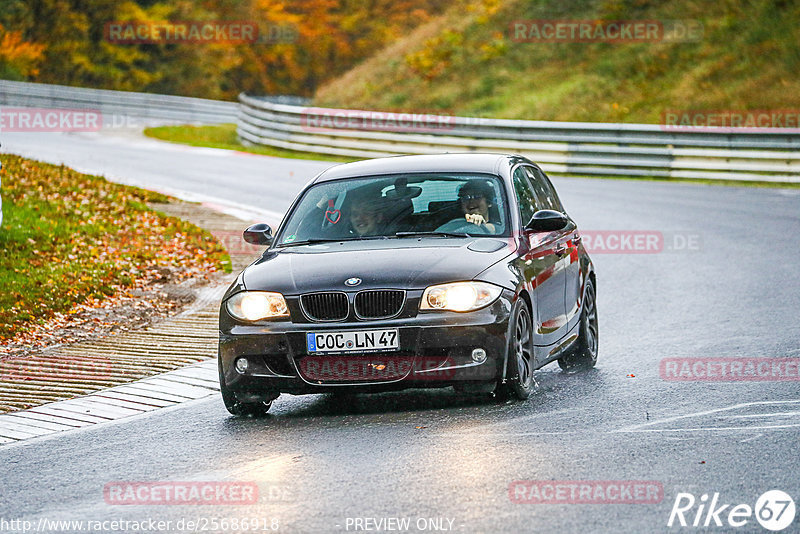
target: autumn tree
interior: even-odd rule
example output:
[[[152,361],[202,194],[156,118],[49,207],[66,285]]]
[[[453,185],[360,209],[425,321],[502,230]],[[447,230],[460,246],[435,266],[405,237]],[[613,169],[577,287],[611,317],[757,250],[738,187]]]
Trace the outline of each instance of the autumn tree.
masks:
[[[320,84],[342,73],[380,48],[441,11],[443,3],[433,0],[296,0],[289,2],[278,0],[3,0],[0,4],[0,43],[0,76],[49,83],[232,99],[240,92],[311,95]],[[116,20],[160,23],[174,21],[244,21],[254,23],[260,28],[259,42],[161,43],[154,44],[109,42],[104,32],[105,25]]]

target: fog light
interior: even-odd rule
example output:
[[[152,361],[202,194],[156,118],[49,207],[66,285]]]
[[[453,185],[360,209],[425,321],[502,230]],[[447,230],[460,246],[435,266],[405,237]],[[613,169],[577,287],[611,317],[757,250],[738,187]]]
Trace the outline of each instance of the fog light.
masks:
[[[247,371],[249,365],[247,359],[245,358],[239,358],[235,364],[235,368],[238,373],[243,374]]]
[[[472,351],[472,360],[476,363],[481,363],[485,362],[487,358],[487,354],[485,350],[481,348],[477,348]]]

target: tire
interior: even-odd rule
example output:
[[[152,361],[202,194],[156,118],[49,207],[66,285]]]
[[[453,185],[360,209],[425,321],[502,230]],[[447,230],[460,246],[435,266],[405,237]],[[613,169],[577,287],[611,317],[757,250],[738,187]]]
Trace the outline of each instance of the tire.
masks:
[[[580,321],[579,332],[579,337],[574,347],[558,360],[559,366],[566,371],[576,371],[590,369],[596,365],[599,345],[599,334],[596,304],[596,293],[592,280],[587,278],[586,289]]]
[[[535,383],[533,376],[533,368],[534,362],[533,353],[532,326],[531,314],[524,299],[518,298],[512,310],[510,323],[511,325],[508,343],[507,380],[505,384],[498,384],[498,397],[503,398],[511,396],[521,400],[527,399],[533,390]]]
[[[272,401],[246,402],[242,402],[238,400],[233,392],[226,386],[221,364],[218,364],[220,386],[220,390],[225,407],[232,415],[241,416],[259,417],[267,414],[272,405]]]

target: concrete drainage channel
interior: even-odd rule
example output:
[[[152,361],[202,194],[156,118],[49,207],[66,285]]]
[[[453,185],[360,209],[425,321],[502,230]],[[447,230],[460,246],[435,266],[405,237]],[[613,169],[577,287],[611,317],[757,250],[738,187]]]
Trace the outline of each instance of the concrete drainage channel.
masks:
[[[224,282],[201,289],[194,303],[181,313],[149,327],[43,351],[34,355],[3,362],[6,367],[19,366],[24,372],[23,380],[0,379],[0,408],[9,413],[0,414],[0,444],[6,444],[128,417],[217,394],[219,390],[216,360],[218,329],[218,305],[228,283]],[[198,204],[178,202],[166,205],[158,205],[157,209],[190,221],[214,234],[228,248],[234,275],[256,257],[260,249],[242,244],[241,231],[248,222]],[[88,370],[70,371],[69,380],[55,378],[53,370],[67,365],[79,358],[105,362],[108,372],[99,373]]]
[[[200,363],[119,386],[106,389],[73,399],[45,404],[26,410],[0,415],[0,444],[5,444],[127,417],[215,394],[219,391],[216,360],[209,360]]]

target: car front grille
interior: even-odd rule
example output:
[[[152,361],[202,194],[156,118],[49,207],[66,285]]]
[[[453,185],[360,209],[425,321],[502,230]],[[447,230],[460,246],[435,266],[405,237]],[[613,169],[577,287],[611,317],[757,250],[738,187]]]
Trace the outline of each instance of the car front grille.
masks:
[[[366,290],[358,293],[355,298],[354,302],[356,314],[359,318],[370,319],[376,319],[392,317],[398,314],[402,308],[405,297],[405,292],[400,290]]]
[[[319,321],[334,321],[343,320],[347,317],[349,305],[347,295],[341,292],[321,292],[302,295],[300,299],[302,307],[307,316],[312,320]]]

